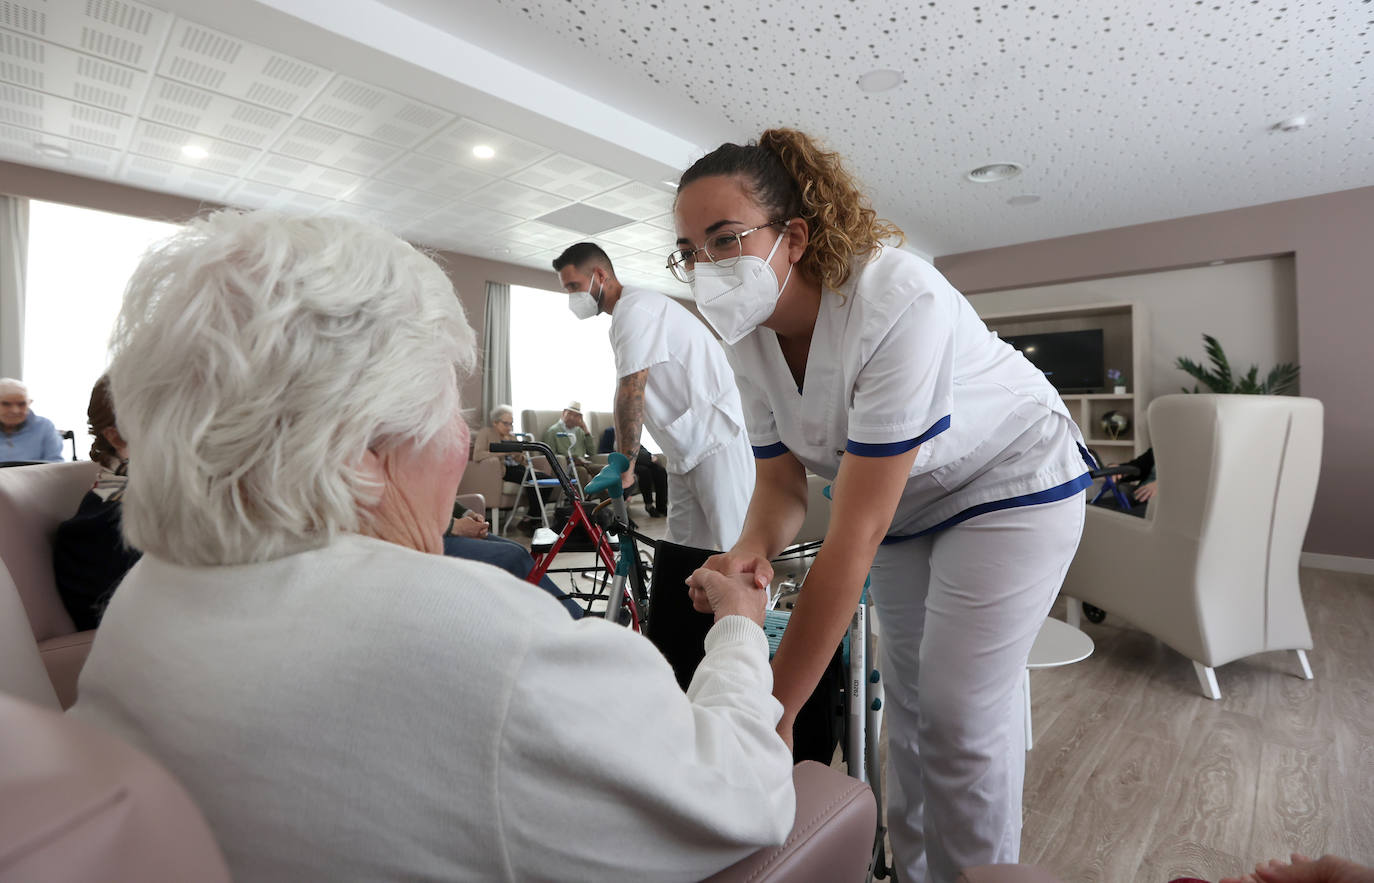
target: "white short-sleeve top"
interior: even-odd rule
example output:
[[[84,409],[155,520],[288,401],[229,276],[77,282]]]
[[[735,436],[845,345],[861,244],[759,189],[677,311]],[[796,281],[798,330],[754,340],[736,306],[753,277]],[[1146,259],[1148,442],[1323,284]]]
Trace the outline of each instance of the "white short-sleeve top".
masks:
[[[756,457],[765,458],[791,451],[810,471],[833,480],[844,455],[891,456],[920,446],[885,543],[941,530],[984,512],[1065,499],[1091,484],[1082,438],[1057,392],[1037,368],[988,329],[965,298],[931,265],[906,251],[884,247],[871,261],[857,260],[850,278],[839,292],[825,291],[815,326],[802,387],[798,389],[772,330],[761,327],[729,349],[745,410],[746,424]]]
[[[625,286],[613,310],[609,336],[615,359],[618,379],[650,368],[645,389],[644,421],[656,442],[662,446],[671,472],[686,473],[741,433],[745,425],[739,392],[723,346],[697,317],[671,298],[653,290]]]

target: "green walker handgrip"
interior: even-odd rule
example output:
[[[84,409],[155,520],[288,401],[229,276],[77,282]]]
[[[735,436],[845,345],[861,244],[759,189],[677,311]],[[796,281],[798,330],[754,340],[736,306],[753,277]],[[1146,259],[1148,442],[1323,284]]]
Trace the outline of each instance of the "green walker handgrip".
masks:
[[[620,498],[624,495],[621,483],[621,476],[629,467],[629,459],[623,454],[616,452],[609,455],[608,463],[588,484],[584,491],[587,496],[592,496],[608,489],[612,498]]]

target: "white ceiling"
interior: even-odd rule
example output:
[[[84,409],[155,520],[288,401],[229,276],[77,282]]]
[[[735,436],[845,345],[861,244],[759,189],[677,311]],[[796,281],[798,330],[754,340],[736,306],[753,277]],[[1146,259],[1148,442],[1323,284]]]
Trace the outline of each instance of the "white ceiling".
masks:
[[[660,0],[217,0],[161,0],[157,7],[120,0],[0,0],[0,158],[217,202],[368,217],[420,243],[544,268],[563,246],[588,237],[604,243],[624,277],[670,289],[662,259],[672,239],[670,178],[721,140],[747,138],[768,125],[791,124],[820,136],[847,156],[881,212],[905,228],[916,250],[935,255],[1229,208],[1374,184],[1374,112],[1370,99],[1371,0],[1156,0],[1126,5],[1088,3],[917,2],[899,10],[876,0],[799,4],[782,0],[683,7]],[[627,222],[594,236],[536,219],[574,205],[620,214]],[[1018,161],[1027,171],[1010,181],[973,185],[963,173],[990,161]],[[867,95],[854,82],[874,67],[901,69],[905,81],[891,92]],[[1273,132],[1273,122],[1304,113],[1312,126],[1294,134]],[[66,148],[70,158],[45,157],[38,144]],[[496,150],[487,161],[472,156],[476,143]],[[1009,197],[1041,196],[1031,205],[1008,205]],[[199,160],[182,153],[188,144],[207,151]]]

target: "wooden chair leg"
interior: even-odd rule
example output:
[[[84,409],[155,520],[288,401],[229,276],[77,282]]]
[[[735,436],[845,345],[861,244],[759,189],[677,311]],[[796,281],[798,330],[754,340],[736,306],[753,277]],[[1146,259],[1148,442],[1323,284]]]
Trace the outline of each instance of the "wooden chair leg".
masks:
[[[1302,670],[1302,677],[1308,680],[1312,680],[1314,676],[1308,660],[1306,651],[1301,649],[1295,650]]]
[[[1196,661],[1192,662],[1204,695],[1208,698],[1214,700],[1219,700],[1221,696],[1214,668],[1203,665]]]

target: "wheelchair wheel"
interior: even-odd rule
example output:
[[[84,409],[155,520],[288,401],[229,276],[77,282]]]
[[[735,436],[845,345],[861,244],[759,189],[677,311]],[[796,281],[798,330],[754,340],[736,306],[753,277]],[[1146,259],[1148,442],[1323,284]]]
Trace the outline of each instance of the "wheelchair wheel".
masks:
[[[1082,610],[1085,617],[1091,622],[1095,624],[1099,624],[1104,621],[1106,614],[1104,610],[1084,602],[1082,605]]]

